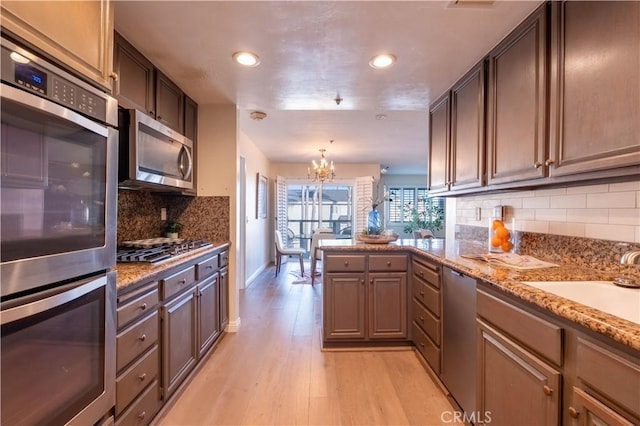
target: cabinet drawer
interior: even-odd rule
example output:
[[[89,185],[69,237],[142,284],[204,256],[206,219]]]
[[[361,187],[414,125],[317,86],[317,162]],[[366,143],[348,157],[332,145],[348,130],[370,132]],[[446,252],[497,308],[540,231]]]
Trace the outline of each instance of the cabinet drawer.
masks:
[[[325,270],[328,272],[363,272],[365,269],[365,255],[327,255],[324,260],[325,266]]]
[[[558,366],[562,365],[562,329],[555,325],[514,306],[507,302],[482,291],[478,289],[477,298],[477,314],[497,326],[502,330]]]
[[[431,285],[436,288],[440,288],[440,280],[439,267],[426,262],[425,263],[416,261],[414,260],[412,263],[412,267],[413,275],[423,280]]]
[[[407,271],[407,255],[369,255],[369,271],[399,271],[403,272]]]
[[[631,412],[636,416],[640,416],[640,364],[632,362],[581,338],[578,338],[577,351],[577,376],[587,385]]]
[[[119,333],[116,338],[117,340],[117,346],[116,350],[117,356],[117,372],[126,366],[137,357],[157,342],[158,338],[158,314],[156,310],[153,314]]]
[[[212,275],[219,270],[219,255],[214,256],[206,259],[200,262],[196,266],[196,280],[201,280]]]
[[[414,277],[412,280],[412,289],[413,297],[420,302],[427,308],[439,319],[441,310],[440,293],[438,290],[427,284],[423,281]]]
[[[195,267],[191,266],[161,280],[162,296],[163,300],[165,300],[185,289],[195,282]]]
[[[413,341],[417,349],[423,357],[438,375],[440,373],[440,349],[433,343],[416,323],[413,323]]]
[[[224,251],[219,254],[219,267],[221,268],[225,266],[228,266],[229,260],[229,253],[228,251]]]
[[[149,424],[157,412],[160,407],[161,403],[159,395],[158,383],[156,380],[148,389],[144,391],[140,397],[134,402],[132,406],[123,413],[115,422],[116,426],[122,425],[131,426],[143,426]]]
[[[119,328],[138,318],[156,308],[159,300],[159,296],[157,287],[157,283],[154,282],[152,287],[146,289],[147,293],[140,293],[135,295],[117,307],[117,327]]]
[[[128,369],[121,374],[116,380],[116,415],[118,415],[131,403],[140,392],[156,379],[158,375],[159,365],[158,345],[156,343],[142,358],[137,361]]]
[[[440,320],[437,318],[427,309],[420,303],[417,300],[413,299],[413,305],[412,316],[414,323],[418,325],[430,338],[439,348],[441,342],[440,338],[441,334]]]

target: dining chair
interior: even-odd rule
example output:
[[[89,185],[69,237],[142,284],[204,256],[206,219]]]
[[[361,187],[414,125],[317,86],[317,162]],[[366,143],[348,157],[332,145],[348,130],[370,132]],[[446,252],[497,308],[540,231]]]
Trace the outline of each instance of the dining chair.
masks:
[[[292,248],[284,247],[282,236],[279,230],[275,230],[275,236],[276,258],[276,277],[277,277],[281,267],[282,261],[282,256],[298,256],[300,265],[300,270],[301,276],[304,276],[304,270],[303,255],[307,252],[302,248]]]
[[[320,232],[319,233],[317,229],[312,238],[310,250],[311,264],[311,285],[313,286],[315,282],[316,269],[318,261],[322,261],[322,250],[319,249],[319,241],[323,239],[334,239],[335,235],[331,232]]]

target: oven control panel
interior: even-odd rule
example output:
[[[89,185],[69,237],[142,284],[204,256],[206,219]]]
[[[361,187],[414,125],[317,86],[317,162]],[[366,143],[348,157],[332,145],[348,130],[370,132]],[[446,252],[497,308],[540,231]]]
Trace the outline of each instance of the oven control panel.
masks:
[[[104,94],[92,93],[87,85],[65,71],[34,55],[19,47],[10,45],[3,40],[0,57],[1,77],[3,82],[16,86],[87,116],[105,122],[106,118],[107,101]]]

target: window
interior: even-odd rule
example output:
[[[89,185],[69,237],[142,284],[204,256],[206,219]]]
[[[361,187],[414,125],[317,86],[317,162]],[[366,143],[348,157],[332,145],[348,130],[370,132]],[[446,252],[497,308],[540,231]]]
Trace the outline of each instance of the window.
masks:
[[[427,188],[405,187],[391,187],[389,190],[391,200],[388,203],[388,222],[395,224],[402,224],[411,220],[410,213],[410,209],[417,207],[419,212],[424,212],[426,208],[427,192]],[[444,198],[440,197],[433,197],[432,202],[440,206],[444,209]]]

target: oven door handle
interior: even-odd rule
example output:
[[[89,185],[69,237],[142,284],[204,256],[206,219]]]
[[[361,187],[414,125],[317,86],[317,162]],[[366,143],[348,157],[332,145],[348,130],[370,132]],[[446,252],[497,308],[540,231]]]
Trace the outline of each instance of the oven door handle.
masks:
[[[2,311],[0,324],[3,325],[34,315],[46,311],[83,296],[101,287],[106,287],[107,283],[107,276],[99,276],[101,277],[83,281],[70,285],[70,289],[39,300],[19,305]]]
[[[1,88],[2,90],[2,103],[8,100],[48,114],[69,121],[90,131],[106,138],[108,135],[107,127],[89,119],[67,108],[23,90],[18,89],[9,85],[3,83]]]

